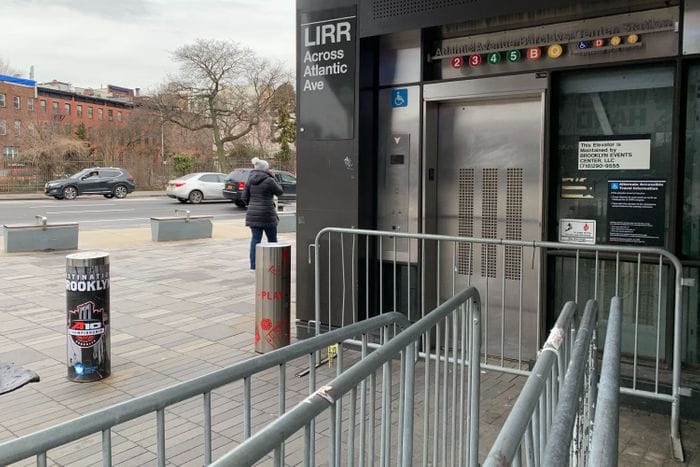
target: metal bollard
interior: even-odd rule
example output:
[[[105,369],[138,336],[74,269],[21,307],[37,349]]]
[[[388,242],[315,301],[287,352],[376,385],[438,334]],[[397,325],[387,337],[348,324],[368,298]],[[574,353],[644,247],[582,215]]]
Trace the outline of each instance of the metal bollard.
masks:
[[[290,341],[290,302],[291,280],[291,245],[280,243],[261,243],[256,246],[256,267],[255,334],[255,352],[264,353],[288,345]]]
[[[66,256],[66,294],[67,316],[67,376],[69,380],[77,382],[88,382],[100,380],[110,375],[111,369],[110,342],[110,287],[109,254],[102,252],[82,252]]]

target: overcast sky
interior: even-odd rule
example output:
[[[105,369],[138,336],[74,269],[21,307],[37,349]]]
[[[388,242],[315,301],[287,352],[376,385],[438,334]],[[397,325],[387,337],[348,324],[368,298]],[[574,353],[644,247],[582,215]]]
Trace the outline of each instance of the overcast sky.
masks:
[[[76,86],[97,88],[111,84],[132,88],[138,87],[145,91],[154,88],[177,70],[171,54],[176,48],[200,38],[232,40],[251,48],[261,56],[280,61],[292,72],[294,64],[295,44],[295,0],[1,0],[0,57],[13,68],[21,71],[23,77],[28,77],[31,64],[35,66],[35,79],[42,83],[56,79]]]

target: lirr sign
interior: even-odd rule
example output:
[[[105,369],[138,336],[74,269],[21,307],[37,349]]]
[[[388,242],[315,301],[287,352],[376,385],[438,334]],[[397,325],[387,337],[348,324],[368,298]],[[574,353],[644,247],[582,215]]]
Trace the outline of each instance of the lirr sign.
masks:
[[[355,77],[356,51],[356,8],[352,7],[331,9],[318,12],[301,13],[299,23],[299,40],[301,51],[297,65],[299,97],[299,137],[306,139],[328,140],[353,138],[354,131]]]

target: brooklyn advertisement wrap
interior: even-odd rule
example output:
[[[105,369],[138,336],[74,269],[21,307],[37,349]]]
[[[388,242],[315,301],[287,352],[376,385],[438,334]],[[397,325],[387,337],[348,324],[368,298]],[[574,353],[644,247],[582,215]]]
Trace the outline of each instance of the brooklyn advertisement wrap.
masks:
[[[99,252],[85,252],[68,255],[66,265],[67,347],[67,375],[69,380],[79,382],[87,382],[100,380],[110,375],[111,368],[110,345],[110,286],[109,257],[107,253]]]

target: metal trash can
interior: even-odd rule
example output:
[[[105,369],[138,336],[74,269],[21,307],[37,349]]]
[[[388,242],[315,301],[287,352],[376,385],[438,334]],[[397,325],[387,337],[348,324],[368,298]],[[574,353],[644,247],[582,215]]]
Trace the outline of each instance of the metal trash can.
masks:
[[[290,341],[290,302],[291,280],[291,245],[282,243],[261,243],[256,246],[256,273],[255,326],[255,352],[263,353],[286,346]]]
[[[67,376],[69,380],[77,382],[88,382],[100,380],[110,375],[111,369],[110,342],[110,287],[109,254],[104,252],[82,252],[66,256],[67,350]]]

